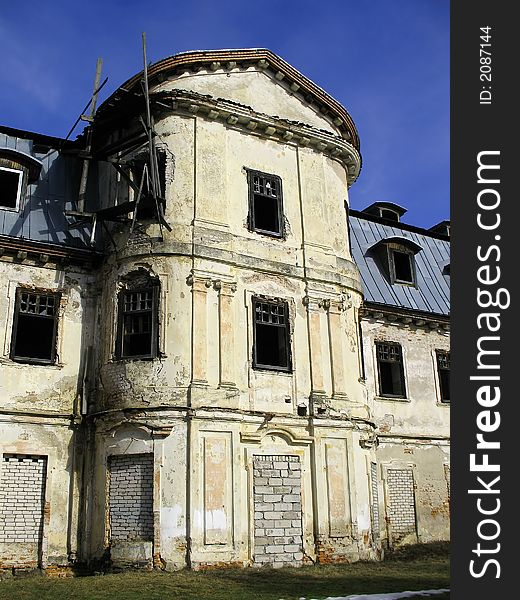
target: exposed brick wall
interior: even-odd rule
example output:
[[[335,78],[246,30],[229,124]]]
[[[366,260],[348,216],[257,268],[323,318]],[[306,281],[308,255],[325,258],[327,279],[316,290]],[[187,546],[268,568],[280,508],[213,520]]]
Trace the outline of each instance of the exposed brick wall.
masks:
[[[370,483],[371,487],[371,519],[372,535],[375,540],[379,539],[379,525],[380,521],[379,516],[379,505],[378,488],[377,465],[376,463],[371,463]]]
[[[395,543],[409,534],[416,533],[416,518],[414,494],[414,482],[412,469],[387,469],[387,483],[389,495],[389,500],[387,508],[390,528],[390,542]]]
[[[302,545],[301,467],[299,456],[273,455],[271,456],[254,456],[253,460],[254,476],[253,480],[254,492],[254,519],[255,535],[254,562],[260,564],[270,563],[274,566],[295,565],[300,564],[303,558]]]
[[[5,455],[2,457],[0,485],[0,543],[11,542],[40,544],[42,535],[43,514],[47,458],[39,456]]]
[[[109,464],[110,472],[109,501],[110,523],[110,537],[112,541],[153,540],[153,454],[139,454],[137,455],[111,456]]]

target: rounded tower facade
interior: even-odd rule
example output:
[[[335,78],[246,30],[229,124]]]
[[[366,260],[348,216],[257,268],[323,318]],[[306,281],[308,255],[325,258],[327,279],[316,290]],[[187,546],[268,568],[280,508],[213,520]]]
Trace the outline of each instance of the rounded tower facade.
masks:
[[[359,139],[351,118],[339,103],[276,55],[266,50],[230,50],[183,53],[148,67],[153,141],[146,135],[142,73],[125,83],[99,110],[92,128],[94,158],[98,158],[98,221],[104,223],[104,257],[93,366],[96,377],[91,386],[88,414],[92,477],[85,495],[86,529],[82,551],[85,558],[109,557],[114,564],[139,564],[167,568],[214,565],[293,565],[374,557],[378,550],[371,526],[371,469],[374,435],[361,374],[358,311],[362,301],[360,276],[350,254],[346,213],[348,190],[360,171]]]

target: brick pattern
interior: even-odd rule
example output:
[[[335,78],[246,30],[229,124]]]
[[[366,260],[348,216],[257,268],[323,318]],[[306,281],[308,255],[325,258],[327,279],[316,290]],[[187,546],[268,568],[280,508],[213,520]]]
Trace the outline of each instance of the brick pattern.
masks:
[[[47,458],[39,456],[13,455],[4,455],[2,459],[0,485],[0,543],[11,542],[40,544],[42,536],[43,514]]]
[[[379,525],[380,521],[379,514],[378,481],[377,472],[377,463],[371,463],[371,477],[370,481],[371,489],[371,523],[372,533],[373,539],[379,539]]]
[[[302,545],[301,467],[299,456],[274,455],[272,456],[254,456],[253,461],[254,476],[253,480],[254,494],[254,562],[258,564],[270,564],[275,567],[301,564],[303,558]]]
[[[389,494],[388,516],[391,534],[391,542],[395,543],[407,535],[416,532],[416,519],[414,495],[414,482],[412,469],[388,469],[387,474],[387,482]]]
[[[139,454],[137,455],[111,456],[110,463],[109,507],[110,519],[110,537],[112,541],[153,540],[153,454]]]

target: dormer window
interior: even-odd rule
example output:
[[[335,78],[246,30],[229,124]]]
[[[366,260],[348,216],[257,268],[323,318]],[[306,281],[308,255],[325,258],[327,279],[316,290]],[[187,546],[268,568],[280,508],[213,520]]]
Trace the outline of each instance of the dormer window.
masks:
[[[379,240],[368,249],[378,257],[382,269],[391,284],[413,286],[417,285],[416,263],[415,256],[422,248],[416,243],[408,237],[398,235],[394,235]]]
[[[12,148],[0,147],[0,211],[5,210],[16,212],[20,211],[23,207],[23,199],[26,194],[27,185],[35,182],[38,180],[42,166],[42,162],[27,153]]]
[[[21,170],[0,166],[0,209],[18,211],[20,207],[20,203],[23,177],[23,171]]]
[[[380,214],[381,218],[392,221],[399,222],[399,214],[395,211],[388,209],[380,209]]]
[[[365,208],[362,212],[388,221],[396,222],[400,222],[401,218],[407,211],[405,208],[394,203],[385,201],[378,201]]]
[[[392,283],[411,285],[416,285],[415,270],[415,264],[414,255],[410,251],[395,249],[390,249],[390,271]]]
[[[251,230],[261,234],[276,237],[283,237],[283,212],[281,180],[279,176],[248,170],[249,204],[249,215],[248,222]]]

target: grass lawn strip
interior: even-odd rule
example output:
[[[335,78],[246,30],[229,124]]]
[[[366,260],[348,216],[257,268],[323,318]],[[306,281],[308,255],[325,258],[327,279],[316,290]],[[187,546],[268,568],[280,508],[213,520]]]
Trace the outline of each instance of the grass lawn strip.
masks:
[[[0,582],[0,600],[208,600],[276,600],[321,599],[359,595],[401,593],[405,590],[417,590],[411,598],[425,598],[418,590],[438,590],[449,588],[449,556],[445,553],[403,560],[401,556],[380,562],[359,562],[347,565],[321,565],[279,569],[265,568],[224,569],[200,571],[183,570],[174,572],[144,572],[134,571],[105,575],[58,579],[41,576],[13,577]],[[450,598],[448,594],[431,596],[435,600]]]

